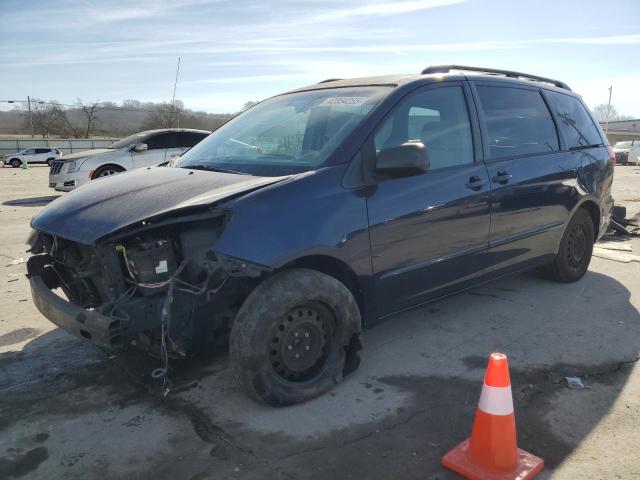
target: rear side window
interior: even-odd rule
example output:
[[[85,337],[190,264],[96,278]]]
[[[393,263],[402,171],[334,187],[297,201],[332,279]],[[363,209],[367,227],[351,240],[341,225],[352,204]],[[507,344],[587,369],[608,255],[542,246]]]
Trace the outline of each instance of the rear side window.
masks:
[[[200,133],[194,132],[176,132],[177,139],[177,143],[176,147],[193,147],[207,136],[207,134]]]
[[[176,137],[175,133],[172,132],[168,133],[164,133],[158,134],[148,138],[145,142],[147,145],[149,150],[164,149],[177,147],[176,142]]]
[[[37,148],[35,151],[36,154],[41,154],[50,153],[50,149],[44,148]]]
[[[581,102],[574,97],[560,93],[551,91],[547,91],[547,93],[551,107],[558,120],[559,128],[566,142],[569,149],[583,147],[593,145],[600,145],[603,143],[598,131],[590,116]]]
[[[430,158],[430,170],[474,163],[473,146],[468,113],[462,88],[456,86],[432,89],[412,94],[398,105],[373,137],[376,151],[400,145],[406,142],[419,141],[425,145]]]
[[[530,155],[559,150],[558,138],[552,117],[539,91],[507,87],[485,86],[476,86],[484,116],[485,125],[488,136],[489,153],[490,159],[496,159],[513,156]]]

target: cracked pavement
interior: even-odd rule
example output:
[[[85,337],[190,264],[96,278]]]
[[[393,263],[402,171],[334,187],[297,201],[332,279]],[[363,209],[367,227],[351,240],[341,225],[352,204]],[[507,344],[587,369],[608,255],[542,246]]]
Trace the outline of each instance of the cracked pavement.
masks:
[[[14,201],[51,195],[46,185],[47,168],[34,167],[29,170],[0,169],[0,215],[5,226],[1,235],[4,244],[0,273],[0,478],[51,479],[100,478],[268,479],[458,479],[440,466],[441,456],[469,435],[489,352],[498,350],[509,354],[520,447],[544,458],[546,467],[539,479],[640,478],[639,446],[640,412],[640,287],[637,281],[640,265],[595,258],[585,279],[568,286],[550,282],[533,273],[509,277],[397,316],[364,333],[362,367],[324,397],[302,405],[278,409],[260,405],[246,398],[233,381],[226,356],[219,353],[208,358],[171,362],[170,393],[160,401],[160,383],[149,376],[159,360],[137,353],[105,354],[84,341],[68,336],[40,316],[31,302],[23,264],[12,265],[10,260],[23,257],[29,219],[42,207],[42,202]],[[616,167],[614,194],[632,213],[640,209],[636,202],[640,167]],[[580,376],[585,388],[568,388],[567,376]],[[640,239],[627,240],[640,255]]]

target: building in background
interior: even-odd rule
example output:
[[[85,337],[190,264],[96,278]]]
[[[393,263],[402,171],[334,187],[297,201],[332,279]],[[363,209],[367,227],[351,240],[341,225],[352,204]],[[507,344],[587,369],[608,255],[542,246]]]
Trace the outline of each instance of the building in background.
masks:
[[[618,142],[640,139],[640,119],[633,119],[631,120],[610,121],[608,125],[607,137],[610,145],[614,145]],[[605,130],[606,122],[600,122],[602,129]]]

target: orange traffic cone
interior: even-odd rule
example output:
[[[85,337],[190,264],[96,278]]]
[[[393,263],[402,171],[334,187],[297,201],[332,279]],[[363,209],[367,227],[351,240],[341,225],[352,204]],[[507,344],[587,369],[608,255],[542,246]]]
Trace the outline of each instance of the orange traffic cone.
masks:
[[[534,478],[544,468],[544,461],[538,457],[517,448],[515,420],[507,358],[503,353],[491,353],[472,430],[471,437],[463,442],[444,456],[442,461],[444,466],[471,480],[502,480],[513,479],[522,480]]]

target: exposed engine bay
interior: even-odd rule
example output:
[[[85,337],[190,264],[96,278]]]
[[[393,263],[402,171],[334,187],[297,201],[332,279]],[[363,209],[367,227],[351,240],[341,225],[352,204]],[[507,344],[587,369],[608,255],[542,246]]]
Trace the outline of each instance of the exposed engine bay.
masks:
[[[242,302],[268,269],[214,253],[211,248],[224,228],[228,214],[223,210],[208,208],[188,215],[138,223],[97,241],[94,245],[86,245],[34,230],[29,240],[33,254],[28,265],[29,277],[39,276],[48,290],[60,289],[78,311],[62,312],[59,325],[106,348],[139,347],[174,355],[185,356],[226,344],[231,323]],[[36,305],[43,310],[36,299]]]

